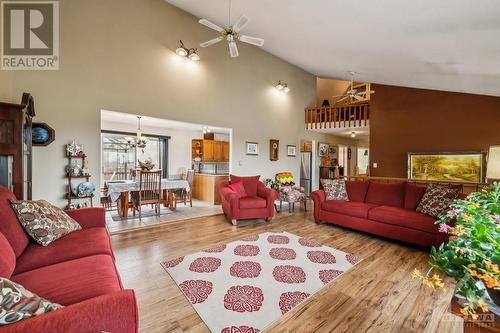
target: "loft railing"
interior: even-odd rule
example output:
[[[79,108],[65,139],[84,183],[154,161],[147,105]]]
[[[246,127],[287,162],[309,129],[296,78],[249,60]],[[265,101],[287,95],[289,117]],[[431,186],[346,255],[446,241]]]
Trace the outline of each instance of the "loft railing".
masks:
[[[338,128],[364,127],[368,126],[369,116],[369,102],[361,102],[359,103],[342,106],[338,106],[323,108],[305,108],[305,125],[306,129]]]

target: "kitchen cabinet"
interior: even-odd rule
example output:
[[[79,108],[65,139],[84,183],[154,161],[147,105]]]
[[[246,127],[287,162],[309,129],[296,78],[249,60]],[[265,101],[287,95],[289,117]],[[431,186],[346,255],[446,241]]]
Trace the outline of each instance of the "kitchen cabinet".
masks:
[[[208,140],[204,140],[192,139],[192,157],[194,161],[198,157],[205,162],[229,162],[230,148],[229,142],[221,141]]]
[[[229,142],[223,142],[223,152],[222,157],[223,155],[223,161],[229,161],[230,150],[229,149]]]
[[[223,156],[223,142],[221,141],[214,141],[214,160],[217,161],[224,161]]]
[[[220,204],[221,201],[218,189],[218,185],[220,181],[228,180],[229,179],[228,175],[212,175],[195,173],[193,180],[192,193],[194,199],[196,199],[207,202],[211,204]]]
[[[212,140],[203,140],[203,158],[202,156],[203,161],[215,161],[214,150],[214,141]]]

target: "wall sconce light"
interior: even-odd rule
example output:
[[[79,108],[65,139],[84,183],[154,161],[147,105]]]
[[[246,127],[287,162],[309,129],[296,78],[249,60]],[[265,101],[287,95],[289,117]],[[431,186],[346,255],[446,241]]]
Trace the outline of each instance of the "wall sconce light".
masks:
[[[355,138],[356,134],[354,131],[352,132],[351,132],[350,136],[352,137],[350,138]]]
[[[287,93],[291,90],[290,89],[287,84],[288,83],[282,82],[279,80],[277,85],[275,87],[277,90]]]
[[[182,57],[186,57],[191,60],[196,62],[197,61],[201,60],[200,59],[199,55],[197,53],[197,49],[193,48],[189,48],[185,47],[181,39],[180,42],[180,46],[175,50],[176,54]]]

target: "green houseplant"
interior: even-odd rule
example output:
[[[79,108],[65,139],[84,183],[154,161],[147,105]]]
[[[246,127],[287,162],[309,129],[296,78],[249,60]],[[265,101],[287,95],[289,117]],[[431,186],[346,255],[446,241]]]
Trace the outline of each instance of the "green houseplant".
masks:
[[[479,307],[483,312],[489,311],[485,300],[486,291],[498,306],[500,290],[500,272],[499,268],[500,262],[500,183],[496,182],[486,187],[482,191],[469,194],[465,200],[457,200],[453,203],[448,211],[441,215],[436,223],[439,224],[439,231],[450,234],[450,242],[441,244],[438,249],[432,247],[430,255],[430,269],[425,275],[415,269],[412,275],[422,281],[427,286],[439,289],[445,289],[441,277],[437,274],[432,274],[433,269],[443,273],[453,278],[457,283],[455,295],[461,300],[462,308],[460,313],[471,316],[475,320],[478,316],[476,311]]]

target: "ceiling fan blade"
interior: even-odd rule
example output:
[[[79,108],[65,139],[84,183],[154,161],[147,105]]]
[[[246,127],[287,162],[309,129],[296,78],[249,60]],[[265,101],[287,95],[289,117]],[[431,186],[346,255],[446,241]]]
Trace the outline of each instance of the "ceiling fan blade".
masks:
[[[205,19],[200,19],[198,22],[203,25],[216,31],[220,32],[224,31],[224,29],[213,23]]]
[[[261,47],[262,46],[264,45],[264,39],[260,38],[243,35],[241,35],[240,37],[239,35],[239,40],[246,43]]]
[[[365,99],[358,95],[353,95],[352,97],[357,100],[360,101],[364,100]]]
[[[223,40],[224,39],[221,35],[221,37],[215,38],[208,41],[204,42],[199,45],[202,47],[207,47],[217,43]]]
[[[237,33],[241,31],[249,22],[250,21],[249,18],[243,15],[242,15],[233,26],[232,29],[233,31]]]
[[[373,94],[376,92],[373,90],[371,90],[370,89],[369,94]]]
[[[238,49],[236,43],[237,42],[232,41],[228,43],[229,45],[229,49],[231,57],[237,57],[239,56]]]
[[[343,97],[336,101],[336,102],[340,102],[347,99],[349,96],[350,95],[347,95]]]

